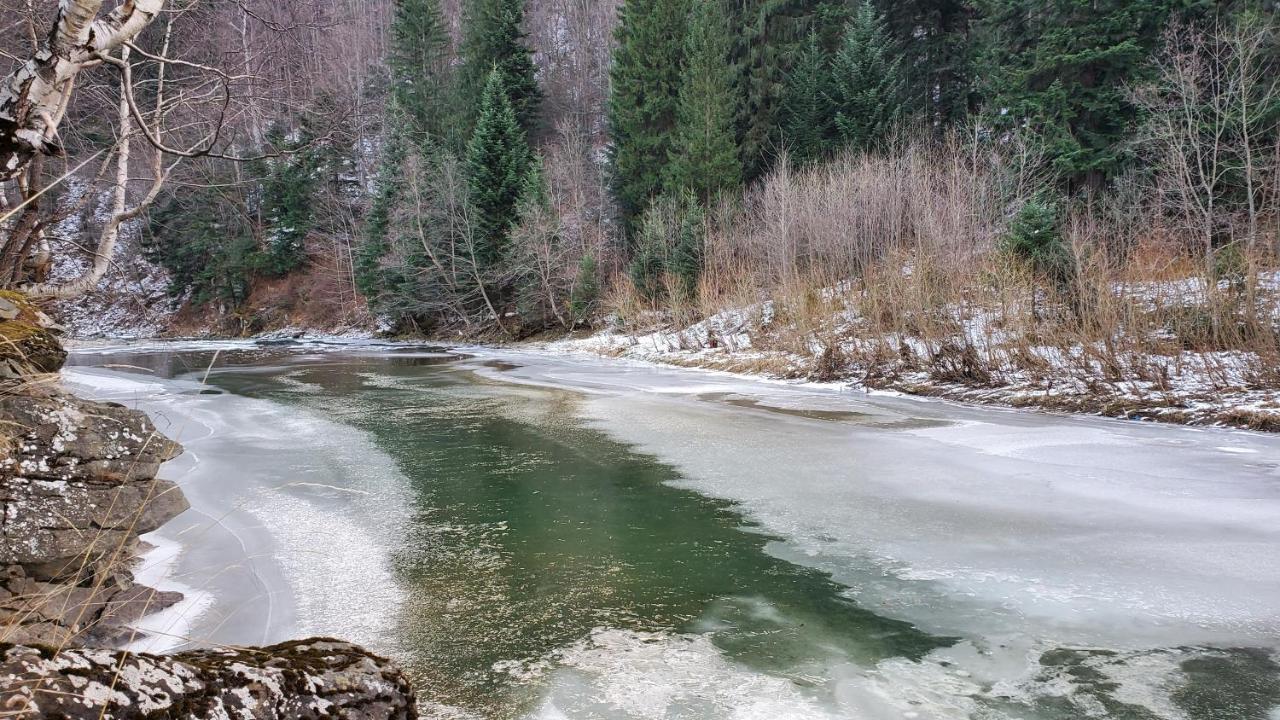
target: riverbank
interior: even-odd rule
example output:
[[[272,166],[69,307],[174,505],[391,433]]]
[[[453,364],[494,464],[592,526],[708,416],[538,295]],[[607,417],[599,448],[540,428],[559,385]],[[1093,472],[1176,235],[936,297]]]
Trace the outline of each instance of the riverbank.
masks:
[[[1280,387],[1258,371],[1258,359],[1242,353],[1181,353],[1130,358],[1131,366],[1143,365],[1140,373],[1110,369],[1082,347],[1073,351],[1050,347],[1036,348],[1032,354],[1037,371],[1002,363],[996,368],[995,353],[985,346],[991,338],[975,332],[972,345],[942,345],[935,349],[922,340],[894,338],[884,346],[899,348],[879,354],[873,362],[856,337],[837,344],[815,344],[798,351],[793,342],[782,343],[761,327],[771,312],[769,304],[746,311],[726,311],[685,327],[658,326],[646,331],[602,330],[516,344],[552,354],[583,354],[640,361],[669,366],[723,371],[761,378],[832,383],[857,390],[899,393],[971,404],[1197,426],[1214,426],[1280,432]]]
[[[172,438],[189,426],[169,427],[176,417],[142,403],[165,394],[203,393],[202,385],[162,386],[153,380],[63,370],[67,355],[49,318],[11,293],[0,298],[0,550],[0,696],[5,698],[4,712],[16,718],[108,718],[177,713],[195,718],[237,716],[264,718],[332,713],[376,719],[417,717],[415,696],[403,673],[389,661],[352,644],[324,639],[252,648],[221,629],[244,621],[212,612],[217,594],[209,585],[224,575],[233,575],[261,549],[240,541],[243,561],[200,539],[212,525],[225,530],[236,520],[230,511],[217,518],[183,471],[164,479],[172,469],[204,466]],[[190,557],[212,550],[220,557],[204,586],[177,568]],[[267,611],[262,625],[295,638],[294,628]],[[244,467],[221,465],[220,494]],[[211,526],[196,527],[191,518],[204,514]],[[276,592],[265,586],[259,596],[271,601]],[[187,490],[200,502],[191,507]]]

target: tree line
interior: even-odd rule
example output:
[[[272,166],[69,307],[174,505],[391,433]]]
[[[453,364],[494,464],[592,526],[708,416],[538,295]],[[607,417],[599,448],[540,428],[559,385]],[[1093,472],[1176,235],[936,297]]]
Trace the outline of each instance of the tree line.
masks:
[[[235,314],[265,282],[298,278],[296,290],[323,286],[327,303],[348,308],[364,304],[403,331],[520,335],[585,324],[619,287],[656,307],[707,292],[709,237],[742,231],[756,198],[783,173],[838,167],[843,157],[890,157],[912,142],[969,143],[970,153],[1001,152],[1019,168],[1003,206],[1002,246],[1049,280],[1066,272],[1063,224],[1075,209],[1143,187],[1181,236],[1194,237],[1208,267],[1222,264],[1224,247],[1274,248],[1279,100],[1276,3],[1260,0],[908,0],[382,0],[322,9],[297,1],[223,8],[184,7],[178,16],[223,29],[205,36],[176,21],[147,30],[140,43],[157,48],[168,36],[211,66],[221,47],[241,67],[220,69],[234,103],[219,134],[225,153],[256,158],[242,163],[211,155],[185,160],[140,222],[147,255],[168,270],[175,298]],[[115,93],[107,82],[81,125],[102,135]],[[735,262],[749,265],[756,250],[739,249]]]

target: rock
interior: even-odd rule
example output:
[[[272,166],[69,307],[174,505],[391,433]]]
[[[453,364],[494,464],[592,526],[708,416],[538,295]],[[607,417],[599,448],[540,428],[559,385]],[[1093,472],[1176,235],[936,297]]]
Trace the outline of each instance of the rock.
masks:
[[[22,564],[38,578],[49,579],[66,575],[66,568],[81,565],[84,559],[116,554],[143,533],[150,532],[186,509],[188,503],[173,483],[155,479],[161,464],[181,452],[178,445],[160,435],[143,413],[112,404],[91,403],[62,393],[46,397],[18,396],[0,397],[0,426],[7,447],[0,454],[0,540],[0,564]]]
[[[46,315],[27,301],[21,294],[9,291],[0,291],[0,380],[18,384],[33,375],[57,372],[64,365],[67,354],[58,341],[53,323]]]
[[[130,623],[181,601],[179,593],[165,593],[134,584],[131,567],[137,556],[138,535],[155,530],[189,506],[175,484],[156,478],[162,463],[180,453],[180,447],[158,433],[145,414],[116,404],[95,403],[68,395],[49,383],[32,383],[11,394],[0,394],[0,624],[2,641],[54,645],[111,645],[131,637]]]
[[[0,715],[22,719],[53,718],[80,720],[151,718],[243,718],[255,720],[342,718],[357,720],[407,719],[417,717],[415,697],[406,677],[392,662],[337,640],[313,639],[258,649],[229,649],[192,651],[164,657],[110,651],[77,649],[61,651],[0,643]]]

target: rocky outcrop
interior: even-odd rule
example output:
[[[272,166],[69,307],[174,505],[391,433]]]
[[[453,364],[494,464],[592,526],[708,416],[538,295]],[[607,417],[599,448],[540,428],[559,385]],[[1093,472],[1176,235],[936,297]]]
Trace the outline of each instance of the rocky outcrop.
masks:
[[[254,720],[344,718],[359,720],[417,718],[413,693],[404,675],[386,660],[347,643],[324,639],[293,642],[255,650],[202,650],[163,657],[96,650],[70,650],[55,654],[30,647],[0,645],[0,686],[9,685],[0,707],[0,716],[20,718],[52,717],[79,720],[150,718],[242,718]]]
[[[44,644],[61,647],[71,644],[109,644],[117,640],[137,618],[176,603],[182,596],[135,585],[130,568],[136,559],[139,535],[154,530],[187,508],[186,500],[174,484],[156,478],[162,463],[178,454],[181,448],[158,433],[144,413],[113,404],[92,403],[67,394],[58,387],[55,374],[66,358],[50,319],[15,293],[0,292],[0,641]]]
[[[375,719],[416,717],[414,696],[404,675],[389,662],[355,646],[332,640],[300,641],[261,649],[203,650],[162,657],[108,650],[137,634],[130,627],[137,619],[181,601],[181,595],[137,585],[131,571],[139,553],[140,535],[157,529],[189,506],[176,484],[157,478],[162,464],[182,451],[157,431],[145,414],[117,404],[88,402],[60,390],[56,374],[66,357],[49,319],[13,293],[0,292],[0,718],[332,718]]]

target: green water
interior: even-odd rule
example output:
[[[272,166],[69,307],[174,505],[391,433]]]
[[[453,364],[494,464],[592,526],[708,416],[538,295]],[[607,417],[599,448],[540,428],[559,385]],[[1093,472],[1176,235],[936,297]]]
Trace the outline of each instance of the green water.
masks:
[[[530,710],[540,694],[538,684],[517,677],[555,651],[588,637],[594,628],[617,628],[641,632],[705,632],[730,659],[809,687],[834,660],[869,664],[888,657],[916,658],[951,642],[864,610],[845,597],[846,589],[821,572],[779,560],[764,550],[771,538],[757,531],[732,505],[668,485],[679,477],[672,469],[605,437],[574,419],[572,394],[488,384],[469,373],[414,363],[379,363],[375,373],[360,365],[332,365],[289,372],[287,384],[267,375],[215,374],[210,382],[237,393],[304,405],[367,431],[410,479],[414,493],[413,521],[394,559],[396,571],[412,590],[399,622],[419,692],[438,703],[479,711],[490,717],[516,717]]]
[[[398,468],[396,495],[411,507],[361,522],[384,522],[392,535],[390,564],[404,601],[394,607],[366,607],[352,597],[350,612],[389,614],[395,640],[379,650],[395,656],[408,670],[428,713],[457,711],[460,717],[505,718],[897,718],[999,720],[1072,720],[1086,716],[1134,720],[1276,720],[1280,699],[1280,667],[1269,652],[1246,649],[1173,648],[1120,652],[1099,648],[1037,649],[998,683],[979,681],[930,653],[963,647],[960,639],[937,637],[851,601],[852,592],[823,572],[782,559],[769,551],[772,539],[730,503],[678,488],[679,472],[583,423],[577,393],[496,382],[474,374],[450,357],[294,355],[276,349],[215,356],[211,353],[120,355],[111,360],[167,376],[199,377],[217,360],[208,383],[224,392],[293,407],[361,430]],[[620,672],[611,692],[638,684],[621,708],[600,694],[605,683],[564,674],[574,654],[590,648],[603,633],[625,632],[626,642],[597,673]],[[896,703],[922,709],[918,714],[856,713],[868,676]],[[681,653],[708,639],[714,649],[715,662]],[[754,714],[742,715],[734,699],[751,692]],[[878,662],[898,663],[903,676],[880,676]],[[666,686],[682,683],[697,676],[673,698],[661,698]],[[644,659],[651,674],[631,672]],[[647,711],[644,694],[661,696]],[[342,473],[360,473],[358,458]]]

